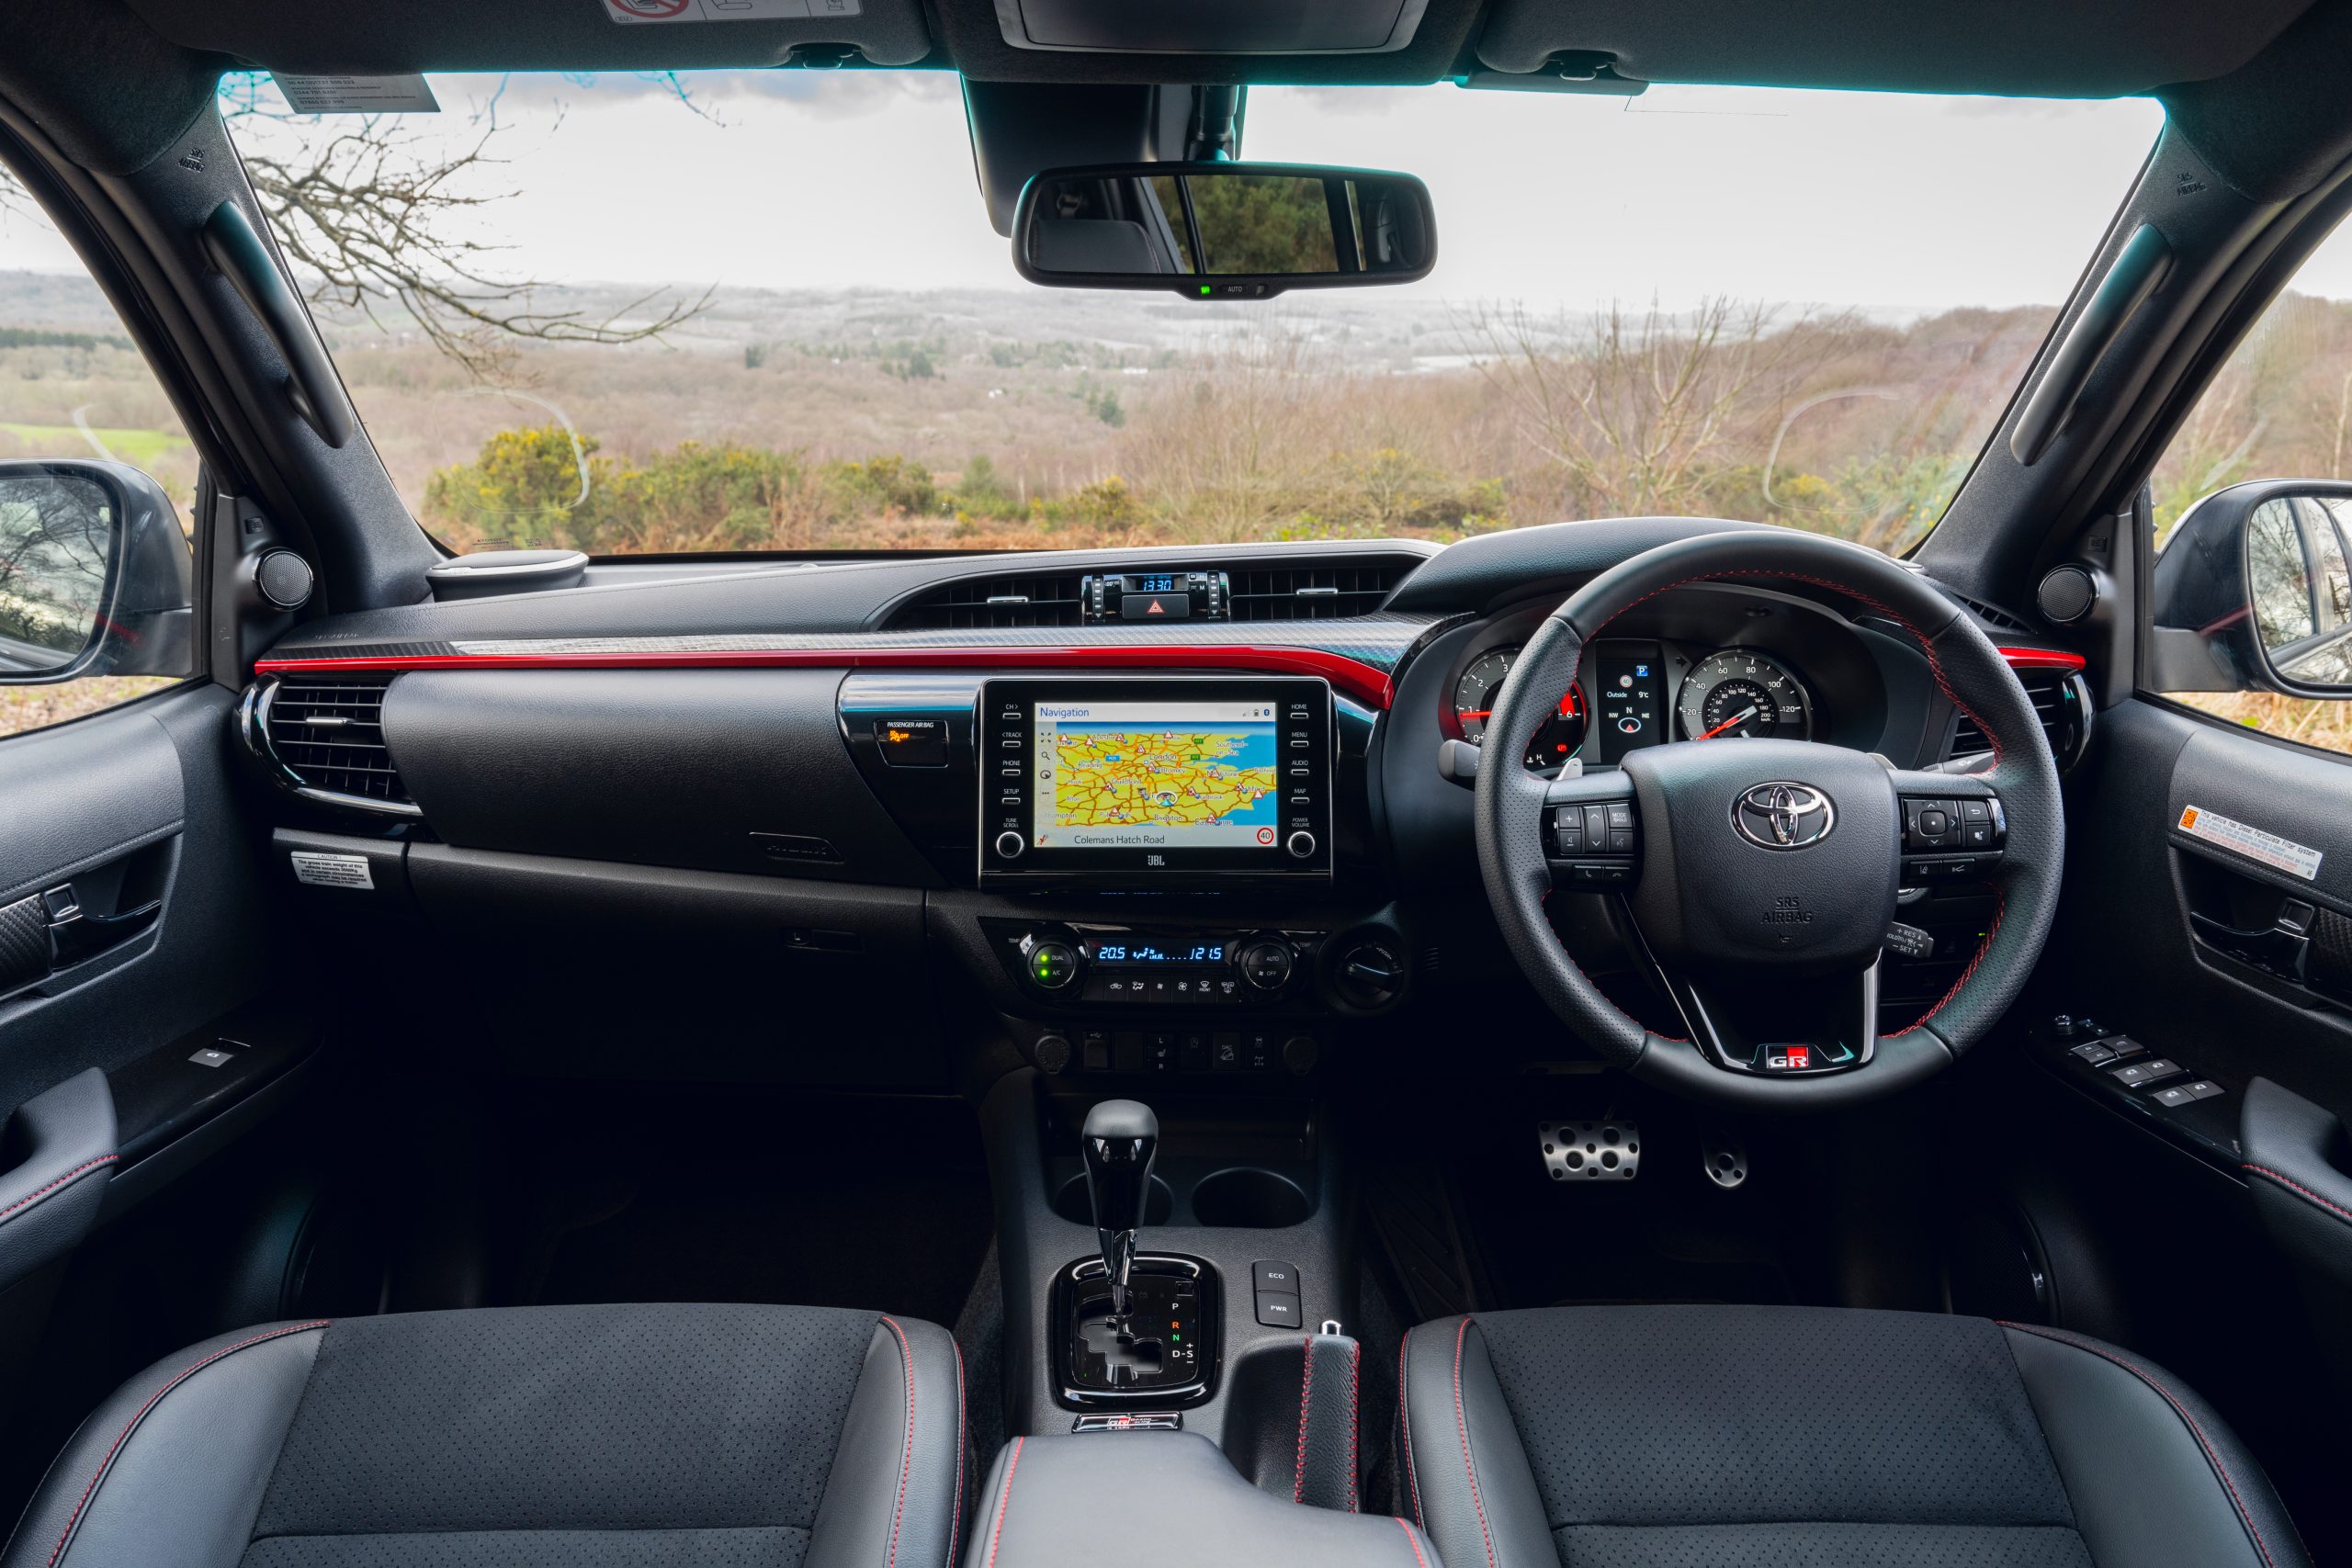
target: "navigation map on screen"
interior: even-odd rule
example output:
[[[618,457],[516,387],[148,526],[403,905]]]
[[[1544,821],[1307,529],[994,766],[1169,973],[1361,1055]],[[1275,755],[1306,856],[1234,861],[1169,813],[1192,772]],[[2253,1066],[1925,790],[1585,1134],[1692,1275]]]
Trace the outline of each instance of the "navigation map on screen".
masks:
[[[1035,708],[1035,844],[1069,848],[1275,846],[1278,822],[1275,708],[1271,703],[1039,703]]]

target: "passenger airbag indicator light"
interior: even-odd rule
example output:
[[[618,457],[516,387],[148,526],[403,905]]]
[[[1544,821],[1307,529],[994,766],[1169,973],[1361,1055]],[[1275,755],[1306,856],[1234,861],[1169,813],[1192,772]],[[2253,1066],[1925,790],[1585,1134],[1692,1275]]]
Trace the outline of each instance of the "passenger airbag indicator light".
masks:
[[[873,732],[884,763],[893,767],[944,768],[947,764],[947,725],[942,717],[890,717],[876,721]]]

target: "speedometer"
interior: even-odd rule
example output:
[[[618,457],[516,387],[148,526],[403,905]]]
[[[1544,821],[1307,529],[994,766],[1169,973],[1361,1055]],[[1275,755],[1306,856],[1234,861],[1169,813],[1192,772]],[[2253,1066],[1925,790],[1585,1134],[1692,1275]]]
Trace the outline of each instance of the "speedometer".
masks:
[[[1521,650],[1515,648],[1492,649],[1473,660],[1459,677],[1453,697],[1454,716],[1464,739],[1475,744],[1481,741],[1508,675]],[[1536,771],[1558,768],[1580,749],[1585,730],[1585,709],[1580,691],[1572,685],[1561,697],[1554,712],[1539,727],[1524,756],[1524,765]]]
[[[1685,739],[1750,738],[1811,739],[1813,722],[1810,697],[1803,684],[1782,663],[1748,649],[1730,649],[1713,653],[1691,669],[1681,684],[1676,705],[1679,732]]]

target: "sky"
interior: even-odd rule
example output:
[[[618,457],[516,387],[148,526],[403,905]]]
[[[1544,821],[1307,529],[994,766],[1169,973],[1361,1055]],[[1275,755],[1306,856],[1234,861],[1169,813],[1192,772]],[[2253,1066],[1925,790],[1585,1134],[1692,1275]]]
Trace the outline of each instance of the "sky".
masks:
[[[2162,112],[2152,101],[2053,102],[1662,86],[1636,98],[1474,91],[1441,85],[1423,88],[1253,88],[1249,104],[1246,157],[1400,168],[1423,176],[1437,206],[1441,256],[1434,276],[1408,291],[1430,299],[1512,299],[1582,309],[1614,299],[1683,307],[1710,293],[1890,311],[2059,302],[2069,290],[2157,136]],[[469,147],[494,124],[488,148],[502,163],[476,174],[484,194],[516,193],[481,214],[479,237],[505,246],[499,266],[540,279],[787,288],[1023,287],[978,197],[956,81],[942,73],[771,72],[690,75],[684,101],[670,85],[625,77],[434,77],[442,114],[406,116],[403,126],[428,146]],[[15,217],[0,222],[0,265],[57,270],[71,264],[53,238]],[[317,120],[270,133],[318,136]]]

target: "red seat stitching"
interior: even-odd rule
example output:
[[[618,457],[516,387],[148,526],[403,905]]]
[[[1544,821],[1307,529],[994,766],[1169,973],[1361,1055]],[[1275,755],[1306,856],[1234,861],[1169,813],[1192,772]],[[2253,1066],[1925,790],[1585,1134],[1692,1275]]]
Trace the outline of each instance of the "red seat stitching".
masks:
[[[2001,1325],[2034,1335],[2098,1356],[2131,1372],[2164,1399],[2190,1430],[2212,1471],[2222,1482],[2243,1524],[2266,1565],[2275,1568],[2275,1562],[2229,1472],[2191,1413],[2173,1393],[2144,1370],[2114,1352],[2072,1336],[2028,1325],[2002,1321]]]
[[[1003,1523],[1009,1505],[1009,1498],[1024,1438],[1015,1437],[1008,1463],[1006,1475],[1001,1493],[999,1507],[991,1530],[989,1549],[986,1562],[987,1568],[994,1568]]]
[[[960,1534],[961,1497],[964,1481],[967,1417],[966,1408],[965,1372],[959,1343],[951,1337],[950,1343],[954,1355],[956,1378],[956,1413],[954,1434],[956,1448],[956,1476],[950,1536],[945,1568],[954,1568]]]
[[[1358,1342],[1351,1345],[1350,1365],[1351,1427],[1349,1461],[1347,1476],[1347,1510],[1351,1513],[1359,1512],[1358,1480],[1360,1462],[1361,1408],[1360,1388],[1362,1345]]]
[[[0,1210],[0,1219],[5,1219],[19,1210],[29,1206],[94,1169],[119,1162],[119,1154],[110,1153],[92,1159],[55,1179],[39,1189]]]
[[[1305,1499],[1309,1414],[1311,1400],[1314,1345],[1312,1336],[1302,1341],[1302,1375],[1295,1464],[1294,1502],[1303,1503]]]
[[[2346,1209],[2278,1172],[2265,1166],[2250,1162],[2242,1164],[2242,1168],[2266,1178],[2301,1195],[2311,1201],[2347,1220],[2352,1220],[2352,1209]]]
[[[1464,1409],[1461,1371],[1464,1348],[1467,1329],[1475,1320],[1465,1316],[1458,1328],[1453,1366],[1453,1385],[1454,1404],[1464,1463],[1474,1506],[1480,1526],[1489,1568],[1496,1568],[1496,1557],[1478,1488]]]
[[[266,1331],[211,1352],[170,1378],[140,1406],[114,1439],[74,1506],[48,1561],[48,1568],[54,1568],[64,1553],[81,1518],[120,1450],[147,1415],[171,1392],[203,1368],[241,1349],[285,1336],[325,1328],[333,1320],[317,1320]]]
[[[1398,1396],[1399,1402],[1399,1427],[1404,1467],[1416,1522],[1426,1528],[1426,1518],[1418,1489],[1417,1473],[1413,1459],[1409,1417],[1407,1370],[1411,1330],[1408,1330],[1400,1341]]]
[[[884,1314],[879,1320],[888,1326],[899,1340],[905,1374],[907,1412],[902,1457],[902,1467],[894,1510],[892,1528],[886,1562],[886,1568],[894,1568],[910,1473],[916,1426],[916,1387],[910,1344],[903,1329],[889,1315]]]
[[[1404,1534],[1412,1551],[1419,1568],[1428,1568],[1426,1558],[1422,1552],[1411,1526],[1402,1518],[1396,1518],[1396,1521]]]

